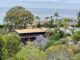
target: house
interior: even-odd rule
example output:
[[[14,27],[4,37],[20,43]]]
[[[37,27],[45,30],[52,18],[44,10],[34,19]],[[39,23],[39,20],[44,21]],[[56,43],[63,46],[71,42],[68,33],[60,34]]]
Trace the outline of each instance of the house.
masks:
[[[42,25],[49,22],[49,20],[45,19],[41,20],[35,20],[33,21],[33,25],[35,25],[39,23]]]
[[[76,25],[78,22],[78,20],[71,20],[67,23],[70,25]]]
[[[45,28],[36,28],[32,29],[18,29],[14,31],[17,32],[21,38],[21,43],[22,41],[25,45],[26,43],[26,41],[34,41],[36,38],[36,36],[41,35],[43,35],[45,38],[45,33],[47,29]]]

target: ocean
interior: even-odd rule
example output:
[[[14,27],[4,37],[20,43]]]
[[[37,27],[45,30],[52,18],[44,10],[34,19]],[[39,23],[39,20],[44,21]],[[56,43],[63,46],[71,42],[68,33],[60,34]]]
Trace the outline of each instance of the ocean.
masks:
[[[66,9],[60,9],[48,8],[32,8],[28,9],[31,10],[34,15],[37,16],[38,16],[43,19],[46,17],[54,16],[54,13],[57,12],[58,13],[60,17],[64,18],[64,17],[68,18],[72,18],[76,19],[77,15],[77,12],[80,10],[76,10]]]
[[[76,10],[68,9],[60,9],[48,8],[27,8],[27,10],[30,10],[32,12],[34,16],[38,16],[42,19],[45,19],[45,17],[49,17],[54,15],[55,12],[58,12],[59,15],[62,19],[63,17],[76,19],[77,17],[77,13],[79,10],[74,9]],[[4,23],[3,22],[4,17],[6,13],[10,8],[6,8],[0,7],[0,24]]]

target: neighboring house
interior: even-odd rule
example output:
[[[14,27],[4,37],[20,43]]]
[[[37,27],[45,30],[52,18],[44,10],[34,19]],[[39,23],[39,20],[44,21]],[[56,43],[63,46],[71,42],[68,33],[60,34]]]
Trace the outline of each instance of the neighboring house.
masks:
[[[46,23],[48,23],[49,20],[45,19],[43,20],[35,20],[33,21],[33,25],[35,25],[39,23],[42,25]]]
[[[49,20],[45,19],[43,20],[37,21],[42,25],[49,22]]]
[[[42,25],[49,22],[51,20],[45,19],[43,20],[34,20],[33,24],[35,25],[39,23]],[[67,22],[69,25],[75,25],[79,22],[77,21],[79,20],[75,19],[76,20],[72,19]],[[55,24],[57,24],[57,23],[60,19],[59,17],[59,20],[57,20],[53,19],[55,20]],[[64,20],[64,18],[60,18],[63,20]]]
[[[76,25],[78,22],[78,20],[71,20],[67,23],[69,23],[69,25]]]
[[[34,41],[36,38],[36,36],[43,35],[45,38],[45,33],[47,29],[45,28],[36,28],[32,29],[19,29],[14,31],[17,32],[21,38],[21,40],[25,45],[26,43],[26,41]]]
[[[78,20],[76,19],[70,19],[66,22],[70,25],[76,25],[78,22]],[[65,18],[60,19],[63,21],[64,21]]]

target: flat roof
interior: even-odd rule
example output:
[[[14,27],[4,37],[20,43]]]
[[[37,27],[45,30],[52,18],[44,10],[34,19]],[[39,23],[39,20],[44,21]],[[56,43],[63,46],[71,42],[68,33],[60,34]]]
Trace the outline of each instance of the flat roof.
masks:
[[[16,29],[15,31],[18,33],[35,33],[42,32],[46,32],[47,29],[45,28],[34,28],[32,29]]]

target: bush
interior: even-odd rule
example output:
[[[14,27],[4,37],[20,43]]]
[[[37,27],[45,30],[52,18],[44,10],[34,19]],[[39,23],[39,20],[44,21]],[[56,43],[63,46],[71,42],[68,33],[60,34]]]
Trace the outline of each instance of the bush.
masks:
[[[23,47],[21,51],[13,58],[11,59],[14,60],[45,60],[45,53],[42,51],[41,51],[33,46],[31,45],[32,46],[28,45],[24,47]]]
[[[6,35],[2,35],[4,36],[2,37],[6,44],[7,54],[7,58],[13,57],[16,53],[17,54],[21,47],[19,46],[20,44],[20,40],[19,36],[14,33],[10,33]]]
[[[76,26],[76,27],[80,27],[80,23],[79,22]]]
[[[5,60],[7,55],[6,49],[6,45],[4,40],[3,39],[1,35],[0,36],[0,60]]]
[[[80,47],[75,45],[71,46],[69,46],[67,47],[73,51],[73,55],[74,54],[80,53]]]
[[[75,54],[72,59],[75,60],[80,60],[80,53],[76,54]]]
[[[80,53],[80,49],[77,45],[75,48],[72,48],[74,54]]]
[[[68,39],[66,38],[62,38],[59,40],[60,44],[64,44],[68,43]]]
[[[78,42],[79,40],[80,42],[80,31],[76,31],[72,36],[73,39],[76,45]]]
[[[49,47],[46,51],[47,56],[47,60],[70,60],[70,58],[67,52],[68,52],[66,48],[67,47],[63,45],[59,45],[57,46],[53,46]]]

